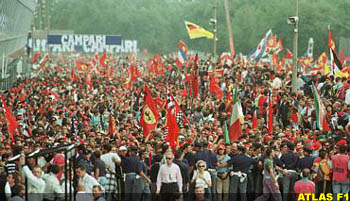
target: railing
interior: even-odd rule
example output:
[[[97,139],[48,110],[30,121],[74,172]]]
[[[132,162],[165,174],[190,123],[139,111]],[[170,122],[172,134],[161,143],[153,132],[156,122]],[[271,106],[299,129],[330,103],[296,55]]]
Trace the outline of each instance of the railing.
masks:
[[[25,60],[26,59],[12,58],[8,57],[21,49],[22,51],[26,47],[28,34],[33,19],[34,13],[36,6],[36,0],[0,0],[0,65],[1,71],[0,75],[1,87],[2,90],[6,89],[15,82],[17,75],[17,64],[20,60],[22,63],[22,71],[27,73],[28,69],[23,69],[27,67]]]

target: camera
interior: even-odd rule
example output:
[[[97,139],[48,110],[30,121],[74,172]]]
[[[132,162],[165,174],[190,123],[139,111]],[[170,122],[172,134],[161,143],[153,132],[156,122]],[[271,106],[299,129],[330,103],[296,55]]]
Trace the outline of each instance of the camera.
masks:
[[[296,16],[291,16],[293,17],[289,17],[287,21],[289,23],[287,24],[296,25],[298,23],[298,19],[300,19]]]

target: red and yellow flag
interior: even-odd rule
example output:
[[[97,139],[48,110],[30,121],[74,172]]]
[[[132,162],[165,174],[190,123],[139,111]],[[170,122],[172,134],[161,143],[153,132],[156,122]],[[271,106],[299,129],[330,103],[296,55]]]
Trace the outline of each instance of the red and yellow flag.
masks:
[[[151,94],[146,84],[144,87],[145,97],[142,110],[141,116],[140,123],[143,128],[143,131],[144,137],[147,137],[150,132],[151,131],[155,129],[159,119],[159,115],[155,104]]]

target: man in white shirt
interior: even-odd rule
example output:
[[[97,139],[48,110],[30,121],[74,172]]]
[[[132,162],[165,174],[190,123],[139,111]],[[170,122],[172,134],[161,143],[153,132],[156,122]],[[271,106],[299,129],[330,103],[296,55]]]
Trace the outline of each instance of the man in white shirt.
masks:
[[[41,168],[39,166],[35,166],[33,169],[33,172],[31,171],[27,165],[25,165],[25,158],[23,155],[20,159],[20,171],[21,169],[27,179],[28,183],[28,200],[31,201],[39,201],[43,200],[43,193],[46,185],[45,181],[41,178],[42,172]]]
[[[105,155],[104,153],[101,157],[101,159],[105,164],[107,169],[108,168],[111,172],[115,173],[115,167],[116,163],[118,166],[121,162],[121,160],[117,153],[114,153],[112,150],[112,146],[109,144],[105,144],[104,147]]]
[[[60,168],[58,165],[52,165],[51,168],[51,172],[48,174],[43,176],[46,183],[44,193],[44,199],[50,201],[59,200],[63,200],[64,198],[64,193],[61,187],[58,179],[57,176],[59,172]]]
[[[282,82],[278,75],[275,75],[277,76],[273,79],[272,86],[273,89],[280,89],[282,84]]]
[[[174,201],[174,200],[179,198],[179,197],[182,192],[182,184],[183,186],[181,172],[179,166],[174,163],[173,164],[174,155],[170,152],[169,151],[166,155],[166,164],[162,165],[160,168],[158,173],[156,185],[157,185],[157,189],[156,193],[161,196],[161,201]]]
[[[86,167],[85,167],[82,165],[81,165],[76,168],[76,173],[79,179],[78,182],[81,182],[85,187],[85,192],[88,193],[92,193],[93,186],[98,185],[100,185],[95,178],[90,175],[86,172]],[[103,191],[105,190],[101,187],[103,190]]]

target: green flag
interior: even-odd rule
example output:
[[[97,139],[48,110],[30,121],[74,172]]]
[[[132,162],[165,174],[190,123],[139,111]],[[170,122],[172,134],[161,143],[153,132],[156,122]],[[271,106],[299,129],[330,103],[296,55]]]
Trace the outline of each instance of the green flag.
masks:
[[[223,133],[225,138],[225,142],[226,146],[228,144],[230,144],[230,140],[228,131],[226,121],[225,123]]]

